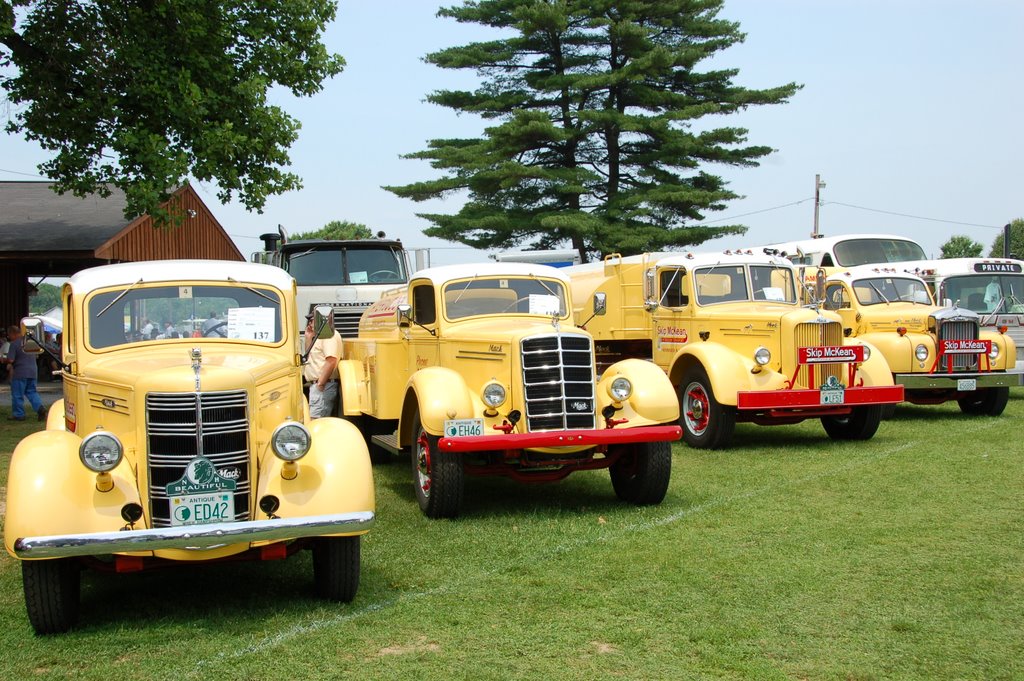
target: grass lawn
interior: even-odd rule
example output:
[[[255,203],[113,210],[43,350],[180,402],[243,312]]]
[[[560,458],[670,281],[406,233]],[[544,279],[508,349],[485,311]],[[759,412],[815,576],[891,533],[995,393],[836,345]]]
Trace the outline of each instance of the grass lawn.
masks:
[[[1019,441],[1024,410],[1024,391],[1016,390],[1002,418],[966,417],[954,406],[901,408],[869,443],[832,443],[817,422],[778,428],[740,426],[735,448],[722,452],[695,451],[676,444],[671,490],[661,506],[640,509],[616,502],[606,472],[581,473],[555,485],[527,487],[503,480],[469,480],[465,515],[456,521],[427,521],[416,508],[406,462],[375,467],[379,522],[363,543],[362,584],[353,604],[337,606],[314,599],[309,554],[281,562],[193,567],[133,575],[84,574],[81,625],[67,636],[35,638],[25,617],[18,563],[5,555],[0,560],[0,665],[5,677],[261,679],[319,678],[502,679],[516,678],[737,679],[1024,679],[1024,448]],[[15,442],[39,424],[8,424],[0,408],[0,485]]]

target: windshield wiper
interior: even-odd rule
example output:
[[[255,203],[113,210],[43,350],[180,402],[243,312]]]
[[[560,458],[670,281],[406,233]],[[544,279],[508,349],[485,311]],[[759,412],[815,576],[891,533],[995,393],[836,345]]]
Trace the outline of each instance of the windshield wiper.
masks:
[[[276,305],[278,301],[266,294],[256,289],[251,287],[236,280],[229,276],[227,280],[232,283],[243,287],[248,290],[248,291],[265,299]]]
[[[96,314],[97,318],[101,316],[111,307],[120,300],[128,293],[141,283],[143,282],[143,278],[140,278],[119,294],[107,305]]]
[[[887,305],[891,303],[881,291],[875,284],[873,281],[868,280],[868,284]]]

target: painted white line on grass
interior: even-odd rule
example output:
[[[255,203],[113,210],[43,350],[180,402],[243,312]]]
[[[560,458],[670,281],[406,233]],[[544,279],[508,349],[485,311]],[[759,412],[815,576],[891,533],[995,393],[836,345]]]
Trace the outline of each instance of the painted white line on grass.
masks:
[[[916,442],[907,442],[870,456],[854,459],[835,467],[810,475],[776,482],[733,495],[716,497],[702,503],[650,520],[621,526],[599,537],[568,542],[533,555],[528,562],[534,563],[544,559],[565,554],[580,549],[665,526],[719,507],[763,496],[786,488],[798,486],[824,479],[879,462],[893,455],[911,448]],[[312,620],[280,631],[241,649],[222,653],[198,662],[194,668],[198,672],[209,666],[260,653],[278,646],[298,636],[321,630],[408,602],[431,596],[445,594],[507,570],[511,566],[503,565],[497,568],[482,571],[455,582],[431,589],[406,593],[328,617]],[[979,421],[973,431],[988,429],[997,424]]]

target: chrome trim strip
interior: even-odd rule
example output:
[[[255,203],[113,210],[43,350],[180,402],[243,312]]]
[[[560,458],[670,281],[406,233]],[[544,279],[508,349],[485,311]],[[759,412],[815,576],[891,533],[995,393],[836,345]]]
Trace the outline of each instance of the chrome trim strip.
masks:
[[[28,559],[102,555],[115,553],[172,549],[203,550],[233,544],[280,540],[337,534],[345,534],[368,531],[376,521],[374,511],[310,516],[295,518],[221,523],[164,528],[18,538],[14,543],[14,553],[20,558]]]

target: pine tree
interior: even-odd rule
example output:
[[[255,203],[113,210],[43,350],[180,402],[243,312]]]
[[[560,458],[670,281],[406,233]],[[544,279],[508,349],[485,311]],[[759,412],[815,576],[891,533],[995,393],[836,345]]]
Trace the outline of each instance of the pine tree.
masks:
[[[584,258],[614,252],[626,254],[698,244],[715,237],[745,232],[741,225],[713,227],[695,225],[736,197],[723,179],[703,169],[708,165],[753,166],[772,150],[765,146],[747,146],[745,128],[713,127],[699,119],[738,112],[748,106],[786,102],[799,87],[793,83],[760,91],[734,85],[737,69],[697,70],[697,65],[745,38],[736,23],[717,18],[723,0],[468,0],[459,6],[442,9],[438,15],[515,32],[495,40],[444,49],[425,58],[441,68],[474,69],[484,80],[476,91],[438,90],[427,97],[433,103],[495,121],[479,139],[431,139],[427,149],[407,156],[426,160],[445,173],[442,178],[386,189],[416,202],[466,191],[469,199],[457,214],[421,214],[434,224],[424,233],[481,248],[552,247],[569,242]]]
[[[1017,258],[1024,258],[1024,219],[1019,218],[1010,221],[1010,254]],[[1004,242],[1004,236],[1001,231],[993,243],[989,255],[991,257],[1002,257],[1004,252],[1003,244]]]

